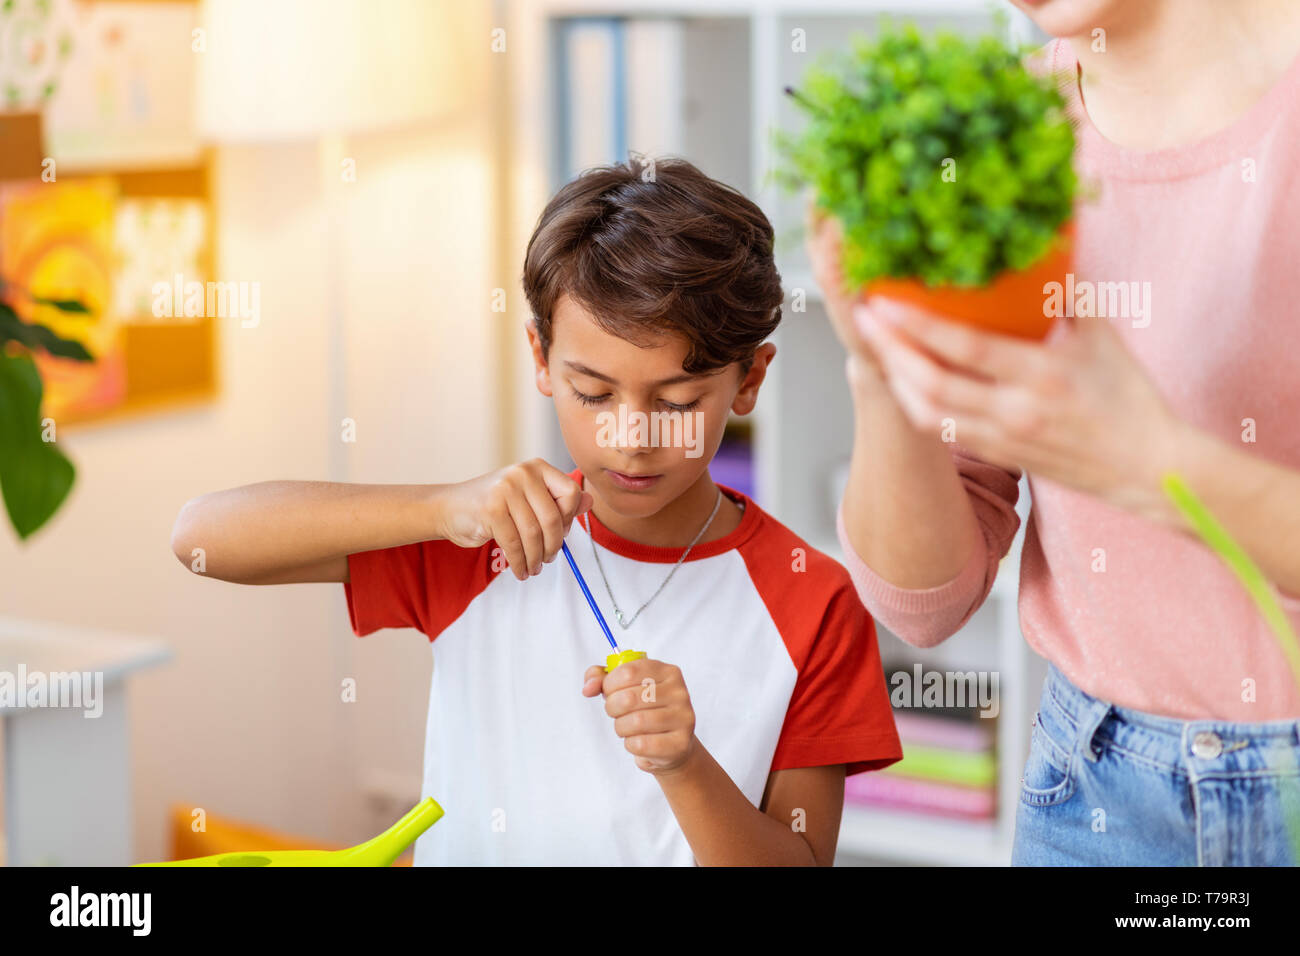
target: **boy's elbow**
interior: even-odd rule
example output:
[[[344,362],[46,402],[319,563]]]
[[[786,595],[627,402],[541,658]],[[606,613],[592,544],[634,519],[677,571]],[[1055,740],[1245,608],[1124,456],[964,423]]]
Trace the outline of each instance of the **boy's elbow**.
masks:
[[[196,535],[196,517],[198,499],[192,499],[183,505],[174,523],[170,541],[172,550],[177,559],[190,570],[196,569],[192,562],[194,555]]]

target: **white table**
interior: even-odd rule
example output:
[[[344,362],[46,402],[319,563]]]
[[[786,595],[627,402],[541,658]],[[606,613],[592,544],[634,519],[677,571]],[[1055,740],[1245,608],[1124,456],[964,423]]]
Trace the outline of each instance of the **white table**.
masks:
[[[0,617],[0,722],[3,726],[4,863],[8,865],[128,865],[132,860],[129,737],[125,677],[134,672],[166,661],[173,655],[165,643],[50,622]],[[43,706],[32,706],[33,675],[53,688]],[[57,693],[63,706],[51,706]]]

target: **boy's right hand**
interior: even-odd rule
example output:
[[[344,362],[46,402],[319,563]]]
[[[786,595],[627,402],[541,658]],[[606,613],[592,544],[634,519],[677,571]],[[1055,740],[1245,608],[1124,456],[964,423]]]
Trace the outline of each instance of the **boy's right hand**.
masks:
[[[462,547],[477,547],[495,538],[518,581],[540,573],[542,565],[551,561],[560,550],[569,527],[575,517],[591,508],[594,499],[565,473],[539,458],[512,465],[463,482],[444,486],[440,505],[443,515],[443,537]]]

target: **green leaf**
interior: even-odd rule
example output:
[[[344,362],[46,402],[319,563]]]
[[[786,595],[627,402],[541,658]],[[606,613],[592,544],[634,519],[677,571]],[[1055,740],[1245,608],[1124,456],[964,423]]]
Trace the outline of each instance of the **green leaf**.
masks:
[[[39,324],[23,322],[9,306],[0,302],[0,344],[7,340],[16,341],[30,349],[42,349],[52,355],[80,361],[94,361],[94,356],[79,342],[62,338],[47,327]]]
[[[75,468],[54,443],[43,441],[40,411],[43,387],[35,365],[30,355],[11,356],[0,354],[0,488],[11,523],[21,539],[25,539],[38,529],[56,512],[70,491],[75,477]]]
[[[1001,272],[1033,264],[1072,215],[1078,184],[1073,169],[1074,134],[1054,78],[1031,73],[1022,65],[1022,51],[1010,49],[995,35],[972,39],[947,31],[923,33],[912,23],[899,27],[887,26],[873,37],[850,36],[847,55],[821,58],[805,75],[796,104],[809,115],[802,129],[777,144],[783,185],[792,190],[812,185],[817,204],[840,220],[845,235],[842,262],[845,278],[859,285],[882,276],[919,277],[932,284],[985,285]],[[952,159],[956,178],[941,175]]]
[[[44,297],[31,296],[31,301],[37,304],[50,306],[61,311],[80,314],[89,314],[89,310],[84,304],[77,300],[44,298]]]

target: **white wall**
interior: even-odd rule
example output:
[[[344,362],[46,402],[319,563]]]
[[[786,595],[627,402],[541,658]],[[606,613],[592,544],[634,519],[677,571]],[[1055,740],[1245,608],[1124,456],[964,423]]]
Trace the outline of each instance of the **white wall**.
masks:
[[[246,330],[234,319],[220,329],[221,395],[214,405],[113,424],[65,428],[59,438],[79,468],[76,487],[61,512],[26,545],[0,530],[0,613],[96,626],[162,639],[174,649],[173,663],[130,680],[137,859],[160,859],[167,853],[166,812],[174,802],[332,842],[352,842],[373,834],[360,792],[367,782],[392,778],[418,787],[431,658],[427,639],[413,631],[351,636],[340,586],[240,587],[193,576],[171,555],[168,536],[183,502],[206,491],[272,478],[329,479],[332,460],[347,480],[385,482],[453,481],[498,466],[498,369],[489,291],[506,281],[492,275],[490,150],[480,98],[459,119],[434,128],[372,135],[345,146],[357,163],[357,182],[343,186],[342,271],[328,270],[327,223],[314,144],[224,148],[216,154],[219,279],[261,282],[261,324]],[[343,293],[345,388],[337,397],[357,425],[357,443],[340,451],[328,320],[332,287]],[[358,680],[358,703],[340,703],[340,681],[347,675]],[[487,21],[472,24],[474,48],[486,50]]]

